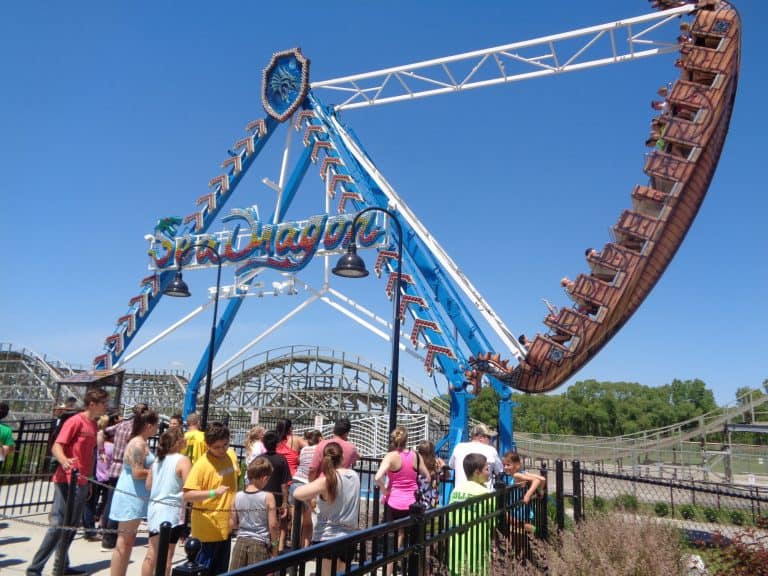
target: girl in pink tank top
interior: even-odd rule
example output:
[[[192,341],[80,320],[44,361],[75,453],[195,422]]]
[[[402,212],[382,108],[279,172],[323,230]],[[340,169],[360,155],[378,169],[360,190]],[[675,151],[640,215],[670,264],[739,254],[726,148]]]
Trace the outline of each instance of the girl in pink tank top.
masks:
[[[391,434],[390,452],[385,455],[375,476],[375,481],[384,496],[385,506],[384,520],[388,521],[397,519],[409,515],[409,506],[415,502],[415,494],[418,484],[418,476],[419,472],[427,478],[431,477],[422,459],[416,459],[413,451],[405,449],[407,442],[407,431],[402,427],[398,426]]]
[[[390,468],[387,472],[389,492],[386,504],[391,508],[398,511],[407,511],[409,507],[415,500],[415,491],[417,487],[417,473],[414,467],[414,453],[410,450],[399,451],[401,462],[400,470],[392,471]]]

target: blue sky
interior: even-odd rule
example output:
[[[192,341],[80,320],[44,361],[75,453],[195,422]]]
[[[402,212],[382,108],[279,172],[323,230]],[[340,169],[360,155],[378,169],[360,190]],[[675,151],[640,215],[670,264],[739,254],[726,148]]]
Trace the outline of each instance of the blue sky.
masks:
[[[282,11],[262,3],[198,2],[15,2],[0,7],[0,59],[6,87],[0,92],[2,180],[1,240],[5,251],[0,303],[0,339],[76,364],[90,365],[147,274],[146,235],[160,217],[189,214],[248,121],[264,116],[260,101],[261,72],[273,52],[299,46],[311,61],[312,80],[321,80],[523,40],[646,13],[650,4],[641,0],[537,3],[508,2],[370,2],[288,3]],[[343,122],[354,130],[385,176],[515,333],[544,331],[542,298],[567,305],[558,280],[585,271],[583,249],[607,242],[609,228],[629,202],[633,185],[641,182],[645,138],[657,87],[676,78],[671,56],[502,86],[342,113]],[[742,70],[735,112],[720,165],[702,209],[669,269],[632,320],[575,379],[633,381],[655,386],[679,379],[702,378],[722,404],[732,399],[738,386],[758,386],[768,376],[765,343],[768,242],[761,216],[768,208],[764,178],[766,50],[758,25],[768,17],[764,2],[741,2],[744,25]],[[252,353],[293,343],[329,346],[387,364],[390,345],[319,303],[256,346]],[[132,362],[134,368],[193,370],[208,339],[210,309]],[[300,303],[300,298],[249,299],[217,359],[223,360]],[[263,215],[271,211],[274,196],[260,179],[277,179],[282,135],[276,136],[224,210],[258,204]],[[210,270],[184,275],[198,299],[162,301],[134,342],[143,342],[202,302],[215,280]],[[392,315],[382,281],[374,279],[333,285],[388,318]],[[310,172],[288,218],[305,218],[323,211],[323,188],[315,170]],[[406,354],[400,371],[415,385],[434,392],[434,383]],[[303,275],[308,281],[319,275],[319,262]],[[224,269],[223,284],[232,283],[232,269]],[[266,283],[282,279],[274,272],[263,275]]]

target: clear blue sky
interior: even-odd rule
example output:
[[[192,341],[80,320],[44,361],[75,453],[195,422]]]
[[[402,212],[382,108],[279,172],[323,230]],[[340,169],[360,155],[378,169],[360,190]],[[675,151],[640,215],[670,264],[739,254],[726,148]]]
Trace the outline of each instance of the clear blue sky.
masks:
[[[189,214],[248,121],[264,116],[260,101],[261,72],[273,52],[299,45],[312,62],[312,79],[320,80],[517,41],[646,13],[650,5],[643,0],[589,0],[542,3],[498,2],[373,2],[283,3],[284,12],[260,2],[6,2],[0,10],[0,49],[4,87],[0,92],[1,234],[5,254],[0,303],[0,339],[78,364],[89,365],[147,274],[146,235],[159,217]],[[515,333],[544,331],[542,297],[566,305],[558,280],[585,271],[583,248],[602,245],[621,210],[629,206],[632,185],[642,182],[643,145],[657,86],[676,78],[670,56],[556,77],[344,113],[343,120],[355,131],[384,174]],[[768,376],[765,329],[768,242],[763,221],[768,205],[764,173],[766,51],[759,24],[768,21],[765,2],[740,2],[744,28],[742,72],[734,117],[718,171],[697,220],[664,277],[632,320],[577,377],[662,385],[675,378],[704,380],[721,404],[732,399],[737,387],[758,386]],[[256,347],[255,352],[291,343],[330,345],[387,364],[390,346],[324,305],[317,304]],[[193,369],[208,339],[210,310],[132,362],[135,367]],[[299,298],[249,299],[218,359],[224,359],[301,302]],[[263,214],[270,213],[274,194],[260,182],[264,176],[278,180],[277,156],[283,136],[278,134],[225,209],[258,204]],[[141,343],[199,304],[215,279],[209,271],[184,275],[198,297],[194,302],[164,299],[134,342]],[[388,319],[392,315],[380,280],[333,284]],[[312,170],[289,217],[304,218],[323,211],[323,183]],[[402,371],[413,383],[435,389],[419,365],[404,356]],[[302,276],[311,281],[318,276],[319,262]],[[267,283],[282,279],[272,271],[263,276]],[[232,269],[227,269],[222,282],[232,283]]]

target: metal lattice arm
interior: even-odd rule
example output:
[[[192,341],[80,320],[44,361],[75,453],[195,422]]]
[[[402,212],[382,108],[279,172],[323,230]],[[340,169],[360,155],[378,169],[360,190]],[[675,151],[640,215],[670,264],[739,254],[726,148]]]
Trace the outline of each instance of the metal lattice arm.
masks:
[[[696,9],[696,4],[686,4],[668,10],[535,39],[361,74],[312,83],[311,88],[326,100],[335,100],[340,95],[344,100],[334,106],[335,110],[350,109],[455,92],[617,63],[676,51],[680,48],[676,42],[652,40],[650,34]]]

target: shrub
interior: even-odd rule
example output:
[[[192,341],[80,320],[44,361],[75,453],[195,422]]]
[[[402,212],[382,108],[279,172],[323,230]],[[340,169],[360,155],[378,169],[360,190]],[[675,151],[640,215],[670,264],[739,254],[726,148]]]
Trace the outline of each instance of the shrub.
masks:
[[[657,502],[654,508],[655,514],[660,517],[664,517],[668,516],[669,512],[669,507],[666,503],[662,502]]]
[[[587,500],[587,506],[592,510],[598,512],[602,512],[606,510],[606,501],[603,497],[599,496],[594,496],[596,497]]]
[[[718,522],[719,514],[718,510],[710,507],[708,507],[703,510],[703,514],[705,518],[708,522]]]
[[[550,495],[547,501],[547,513],[549,521],[551,526],[556,526],[556,502],[554,496]],[[569,530],[573,528],[574,522],[572,518],[566,511],[564,518],[564,529]]]
[[[741,511],[737,510],[732,510],[729,514],[730,521],[734,524],[740,526],[744,524],[745,520],[745,516]]]
[[[621,494],[615,499],[614,504],[617,509],[631,512],[635,512],[638,510],[639,506],[638,500],[636,496],[631,494]]]
[[[690,520],[695,519],[696,513],[694,506],[690,504],[685,504],[680,507],[680,514],[683,519]]]
[[[561,533],[559,541],[543,547],[543,565],[547,566],[549,576],[566,576],[587,574],[591,576],[670,576],[684,573],[684,554],[675,528],[642,518],[627,520],[621,515],[600,514],[586,519],[571,532]],[[521,574],[510,570],[505,571],[499,570],[493,574]]]
[[[722,546],[715,549],[713,553],[717,567],[716,576],[768,576],[768,542],[765,537],[751,528],[739,531],[735,536],[726,539],[718,534],[722,541]]]

